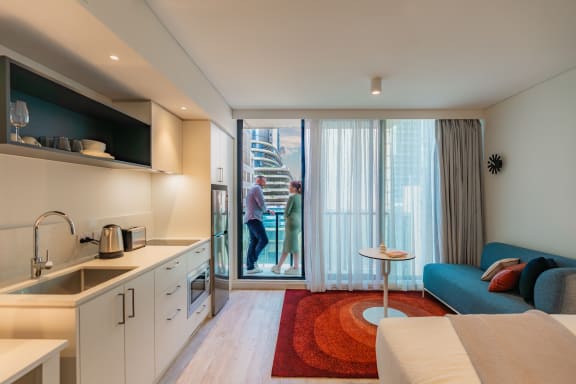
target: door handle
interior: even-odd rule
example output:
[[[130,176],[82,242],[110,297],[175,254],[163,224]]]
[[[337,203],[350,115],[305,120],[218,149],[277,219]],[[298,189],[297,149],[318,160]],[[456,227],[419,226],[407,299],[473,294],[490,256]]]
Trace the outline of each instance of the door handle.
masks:
[[[223,175],[223,167],[218,167],[218,182],[222,183],[224,181],[223,178],[224,178]]]
[[[131,292],[132,306],[132,314],[127,317],[130,318],[135,318],[135,290],[134,288],[130,288],[127,290]]]
[[[120,293],[117,295],[122,297],[122,321],[118,322],[118,325],[124,325],[125,323],[126,318],[125,307],[125,295],[124,293]]]

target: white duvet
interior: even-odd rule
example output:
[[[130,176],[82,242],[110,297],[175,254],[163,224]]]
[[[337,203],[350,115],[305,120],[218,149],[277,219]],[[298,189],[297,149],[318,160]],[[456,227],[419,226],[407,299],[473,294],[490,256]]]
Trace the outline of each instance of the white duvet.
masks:
[[[474,368],[449,319],[445,317],[414,317],[412,318],[389,318],[381,320],[378,329],[376,343],[377,363],[380,382],[386,384],[448,384],[481,383]],[[576,315],[551,315],[555,318],[576,334]]]

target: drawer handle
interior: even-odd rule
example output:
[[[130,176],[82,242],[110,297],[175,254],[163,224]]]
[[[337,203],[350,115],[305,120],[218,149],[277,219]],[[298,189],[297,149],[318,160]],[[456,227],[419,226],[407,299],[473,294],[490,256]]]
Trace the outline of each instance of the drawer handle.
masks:
[[[173,313],[174,314],[166,319],[167,321],[171,321],[180,313],[181,309],[179,308]]]
[[[175,262],[172,266],[171,266],[164,268],[167,270],[172,270],[176,268],[180,263],[180,261]]]
[[[172,291],[168,292],[166,292],[166,295],[169,296],[173,295],[173,294],[181,288],[181,285],[177,285]]]
[[[126,322],[126,317],[125,298],[125,294],[123,293],[117,293],[119,294],[117,295],[122,297],[122,321],[116,323],[119,325],[124,325]]]
[[[196,314],[200,314],[206,307],[206,304],[204,304],[200,307],[202,308],[196,312]]]
[[[205,250],[205,248],[201,248],[201,249],[195,251],[195,253],[199,254],[200,253],[204,252]]]

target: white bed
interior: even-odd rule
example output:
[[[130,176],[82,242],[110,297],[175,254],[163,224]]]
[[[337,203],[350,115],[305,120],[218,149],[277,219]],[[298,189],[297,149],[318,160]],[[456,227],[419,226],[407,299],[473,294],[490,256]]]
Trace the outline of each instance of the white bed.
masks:
[[[376,343],[377,363],[380,382],[384,384],[429,384],[433,383],[454,384],[481,383],[465,349],[447,317],[414,317],[412,318],[389,318],[381,320],[378,329]],[[568,328],[572,333],[576,334],[576,315],[552,315]]]

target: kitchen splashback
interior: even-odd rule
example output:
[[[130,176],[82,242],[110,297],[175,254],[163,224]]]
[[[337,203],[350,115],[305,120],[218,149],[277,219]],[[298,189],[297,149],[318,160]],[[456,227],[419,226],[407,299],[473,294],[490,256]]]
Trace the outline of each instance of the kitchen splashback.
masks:
[[[40,255],[45,256],[46,249],[50,249],[50,258],[54,263],[55,270],[98,254],[98,246],[91,244],[78,244],[80,236],[93,234],[98,239],[102,225],[113,223],[125,226],[144,225],[152,232],[152,226],[150,174],[128,171],[102,168],[5,155],[0,155],[0,173],[2,180],[0,187],[0,287],[29,278],[30,259],[33,254],[33,223],[41,213],[51,210],[60,210],[68,214],[76,224],[77,232],[76,236],[70,235],[68,225],[58,218],[49,218],[40,228]]]

